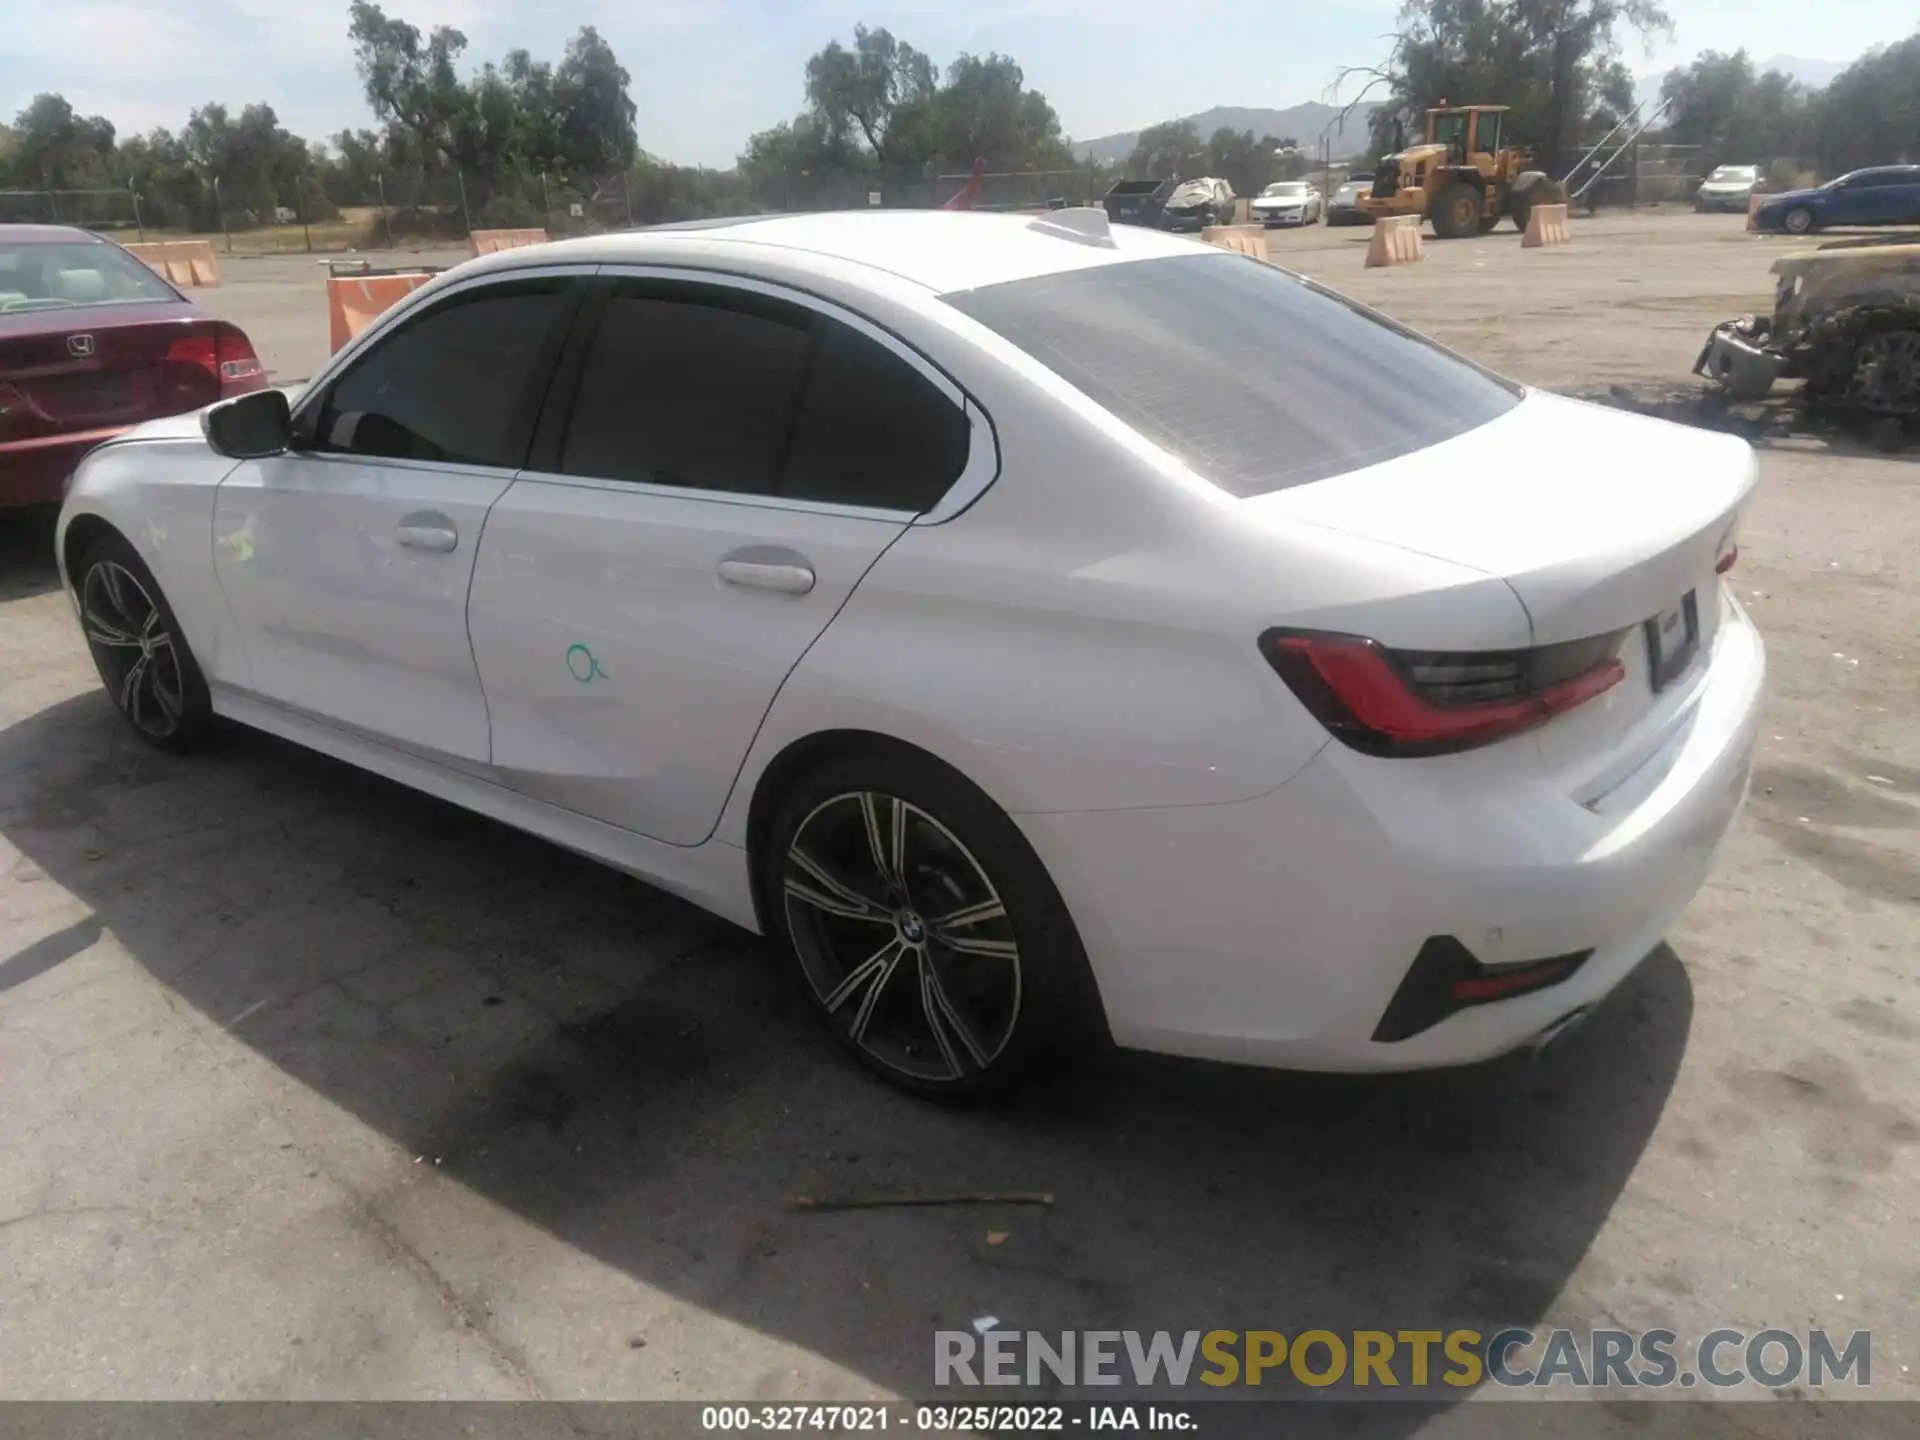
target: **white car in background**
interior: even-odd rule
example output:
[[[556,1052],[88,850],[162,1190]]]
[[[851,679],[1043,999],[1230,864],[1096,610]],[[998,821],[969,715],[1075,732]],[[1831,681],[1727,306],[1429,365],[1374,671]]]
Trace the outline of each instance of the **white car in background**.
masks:
[[[1319,190],[1306,181],[1282,181],[1268,185],[1250,204],[1250,213],[1253,220],[1269,228],[1310,225],[1322,219],[1322,200]]]
[[[766,936],[845,1047],[893,1082],[941,1096],[999,1087],[1084,1036],[1180,1054],[1342,1071],[1470,1062],[1558,1034],[1634,970],[1699,888],[1746,789],[1764,666],[1760,638],[1722,580],[1756,471],[1743,441],[1524,390],[1312,282],[1244,257],[1071,209],[1040,218],[925,212],[775,217],[598,237],[500,253],[444,273],[377,320],[290,403],[272,390],[143,427],[90,453],[69,491],[56,535],[62,573],[109,696],[143,738],[187,747],[221,717],[265,730],[610,863]]]

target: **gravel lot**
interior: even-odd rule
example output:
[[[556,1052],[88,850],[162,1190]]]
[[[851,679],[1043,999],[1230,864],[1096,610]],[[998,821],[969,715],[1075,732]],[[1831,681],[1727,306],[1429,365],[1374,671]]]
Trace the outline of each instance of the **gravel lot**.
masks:
[[[1920,901],[1920,466],[1820,438],[1767,439],[1735,580],[1770,642],[1771,698],[1751,803],[1705,891],[1671,936],[1594,1020],[1545,1055],[1422,1079],[1326,1080],[1124,1057],[1010,1111],[941,1112],[890,1093],[841,1062],[754,940],[634,881],[286,745],[251,736],[189,763],[156,757],[128,735],[100,693],[34,520],[0,520],[0,1295],[0,1398],[866,1397],[928,1390],[933,1332],[991,1314],[1018,1328],[1406,1328],[1529,1323],[1873,1329],[1875,1392],[1920,1401],[1920,1009],[1914,986]],[[1738,218],[1658,214],[1577,222],[1572,247],[1525,253],[1511,232],[1430,248],[1422,266],[1363,272],[1364,231],[1315,229],[1274,239],[1275,255],[1525,380],[1582,393],[1679,389],[1711,322],[1768,304],[1774,244],[1742,234]],[[303,258],[233,261],[209,304],[247,325],[281,379],[309,375],[326,354],[321,266]],[[789,1194],[891,1188],[1052,1190],[1053,1210],[791,1213]],[[1472,1407],[1404,1407],[1378,1424],[1393,1433],[1474,1434]]]

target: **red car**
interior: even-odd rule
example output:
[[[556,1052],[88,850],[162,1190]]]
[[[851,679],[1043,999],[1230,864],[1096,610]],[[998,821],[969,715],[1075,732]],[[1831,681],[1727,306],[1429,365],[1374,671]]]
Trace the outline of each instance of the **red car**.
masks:
[[[200,408],[222,398],[266,387],[266,374],[248,337],[235,325],[207,314],[121,247],[78,228],[44,225],[0,225],[0,509],[58,502],[79,459],[93,446],[143,421]]]

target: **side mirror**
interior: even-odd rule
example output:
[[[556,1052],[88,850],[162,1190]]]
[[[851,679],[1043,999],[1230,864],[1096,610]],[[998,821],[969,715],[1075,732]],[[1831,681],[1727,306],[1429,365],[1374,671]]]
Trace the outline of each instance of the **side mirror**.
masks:
[[[224,457],[239,460],[263,458],[281,453],[288,449],[291,441],[290,407],[286,394],[270,389],[253,392],[218,403],[207,410],[202,417],[203,432],[211,448]]]

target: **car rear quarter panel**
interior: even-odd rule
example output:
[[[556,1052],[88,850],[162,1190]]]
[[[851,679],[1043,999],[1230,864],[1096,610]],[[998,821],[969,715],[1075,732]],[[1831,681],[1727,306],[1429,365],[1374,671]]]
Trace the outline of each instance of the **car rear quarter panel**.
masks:
[[[229,678],[238,658],[228,640],[224,603],[217,588],[210,556],[213,504],[218,484],[234,463],[210,451],[201,435],[198,414],[154,422],[93,451],[78,468],[58,523],[56,548],[64,573],[70,532],[83,517],[104,522],[130,542],[152,571],[179,620],[195,657],[208,677]],[[69,591],[81,577],[66,575]]]
[[[770,709],[722,821],[719,838],[744,844],[748,804],[761,774],[788,746],[825,731],[865,730],[907,741],[954,765],[1011,814],[1211,804],[1248,798],[1281,786],[1329,741],[1327,733],[1295,702],[1256,648],[1259,635],[1276,623],[1365,632],[1392,644],[1496,648],[1526,644],[1526,615],[1502,581],[1430,557],[1266,515],[1198,477],[1019,352],[968,321],[955,325],[939,356],[992,418],[1000,449],[1001,476],[971,508],[949,521],[911,526],[878,561],[828,629],[800,661]]]

